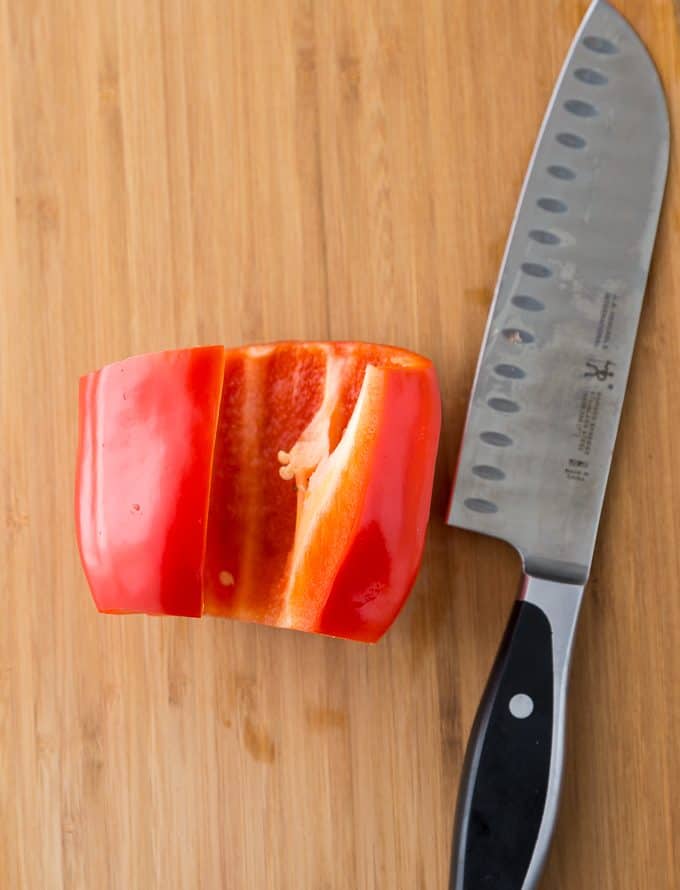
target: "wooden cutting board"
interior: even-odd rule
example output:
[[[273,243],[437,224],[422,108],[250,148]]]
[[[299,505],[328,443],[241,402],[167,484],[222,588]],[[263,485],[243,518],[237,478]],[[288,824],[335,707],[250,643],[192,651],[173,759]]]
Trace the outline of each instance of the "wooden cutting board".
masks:
[[[579,0],[105,0],[0,0],[0,379],[1,383],[0,886],[3,890],[432,890],[446,887],[452,817],[465,739],[515,592],[520,563],[504,544],[446,528],[443,519],[466,403],[499,261],[531,148],[559,67],[587,4]],[[393,630],[375,647],[223,621],[105,617],[95,613],[76,555],[72,515],[77,379],[83,372],[131,353],[199,343],[265,341],[279,338],[364,339],[400,344],[432,356],[441,377],[444,425],[426,557],[415,591]],[[635,890],[680,887],[680,709],[680,510],[677,505],[680,458],[680,190],[677,143],[599,543],[575,654],[563,807],[544,889]],[[669,0],[619,0],[660,66],[675,127],[680,126],[680,8]]]

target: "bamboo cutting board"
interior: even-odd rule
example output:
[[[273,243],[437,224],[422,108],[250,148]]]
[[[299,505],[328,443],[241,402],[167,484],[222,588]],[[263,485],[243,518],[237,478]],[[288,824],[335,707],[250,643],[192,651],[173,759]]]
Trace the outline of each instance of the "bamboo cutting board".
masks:
[[[437,890],[446,886],[453,809],[465,739],[514,595],[519,561],[505,545],[444,527],[443,517],[471,380],[499,261],[529,154],[558,69],[587,3],[578,0],[139,0],[0,0],[0,384],[1,388],[0,889],[7,890]],[[100,617],[93,608],[76,554],[72,513],[78,375],[134,352],[210,342],[233,343],[288,338],[376,339],[431,355],[441,376],[444,425],[427,551],[416,589],[393,631],[375,648],[228,621]],[[680,460],[680,190],[677,143],[600,539],[574,660],[566,783],[558,834],[543,885],[545,889],[664,890],[680,886],[680,707],[680,511],[676,506]],[[659,64],[675,128],[680,124],[680,8],[669,0],[619,0]]]

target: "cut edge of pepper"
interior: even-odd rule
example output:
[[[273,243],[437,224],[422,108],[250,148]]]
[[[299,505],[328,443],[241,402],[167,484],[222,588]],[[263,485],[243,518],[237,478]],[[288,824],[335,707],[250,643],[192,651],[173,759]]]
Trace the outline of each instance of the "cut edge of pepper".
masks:
[[[208,481],[206,489],[206,496],[204,513],[205,519],[203,526],[202,542],[200,558],[200,612],[200,618],[206,613],[205,603],[206,599],[206,586],[205,582],[206,558],[208,538],[208,521],[214,476],[214,468],[216,456],[216,441],[219,427],[220,411],[224,386],[226,359],[226,347],[213,346],[215,350],[221,347],[221,355],[219,383],[217,398],[215,403],[217,407],[214,420],[214,439],[208,467]]]

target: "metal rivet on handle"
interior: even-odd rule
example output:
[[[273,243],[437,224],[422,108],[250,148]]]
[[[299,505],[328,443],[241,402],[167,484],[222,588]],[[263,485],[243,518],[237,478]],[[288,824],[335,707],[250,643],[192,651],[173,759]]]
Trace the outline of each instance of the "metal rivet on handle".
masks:
[[[518,693],[511,698],[509,704],[509,709],[512,716],[518,719],[526,719],[533,713],[534,707],[534,702],[530,696],[522,693]]]

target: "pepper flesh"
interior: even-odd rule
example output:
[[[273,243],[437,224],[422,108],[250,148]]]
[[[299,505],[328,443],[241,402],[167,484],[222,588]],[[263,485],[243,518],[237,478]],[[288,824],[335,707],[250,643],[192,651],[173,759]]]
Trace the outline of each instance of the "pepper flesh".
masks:
[[[235,349],[208,347],[136,357],[82,378],[76,521],[81,555],[97,606],[102,611],[140,611],[154,614],[219,615],[368,641],[377,640],[391,624],[410,591],[422,555],[440,423],[440,401],[434,368],[427,359],[396,348],[356,343],[283,343]],[[124,374],[134,378],[135,386],[123,385]]]

